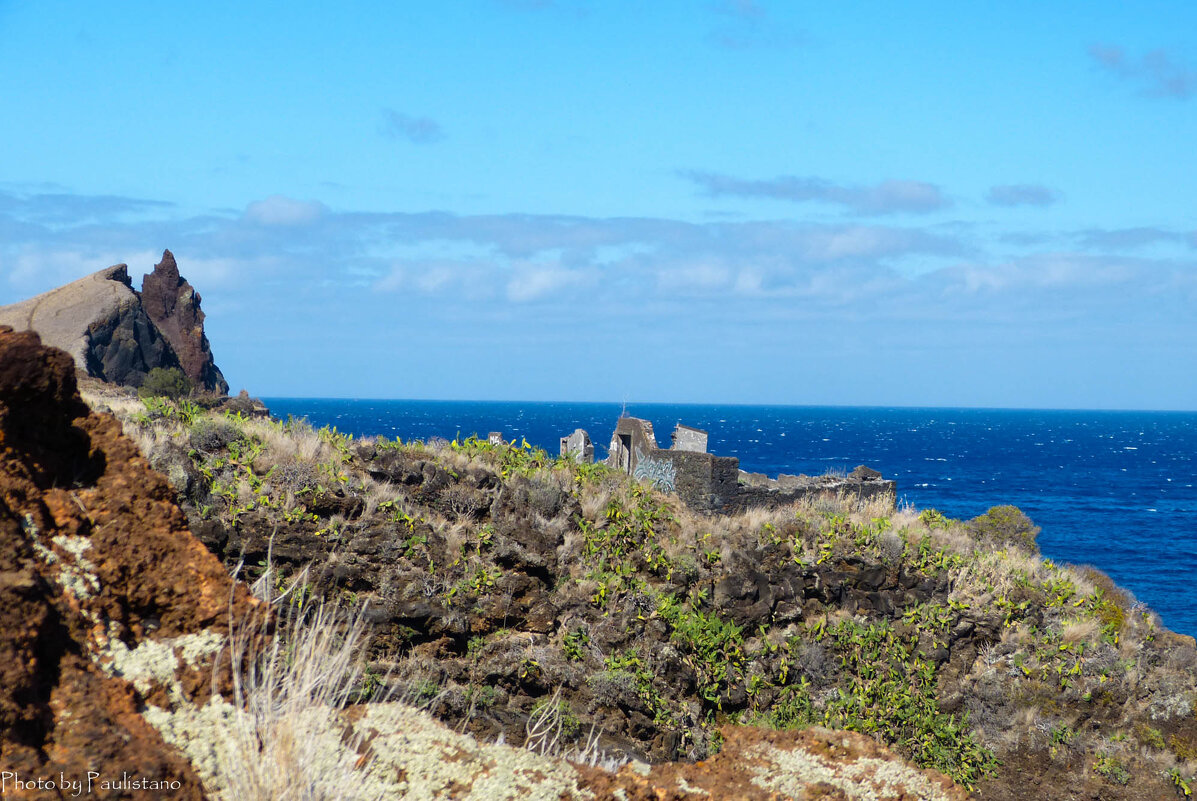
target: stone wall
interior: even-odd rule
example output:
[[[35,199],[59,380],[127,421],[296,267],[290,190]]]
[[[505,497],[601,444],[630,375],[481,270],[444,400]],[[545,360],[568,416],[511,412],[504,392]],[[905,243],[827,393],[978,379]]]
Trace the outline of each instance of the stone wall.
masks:
[[[651,461],[646,467],[646,473],[652,474],[656,467],[652,462],[652,455],[659,450],[651,422],[636,418],[624,417],[618,420],[609,448],[608,465],[631,475],[634,474],[641,460],[647,457]]]
[[[777,507],[816,495],[854,496],[862,502],[884,497],[896,498],[896,481],[882,479],[879,472],[863,466],[844,476],[779,475],[775,480],[762,474],[739,471],[739,458],[717,456],[706,451],[708,432],[679,424],[672,435],[672,447],[667,450],[658,447],[651,423],[637,418],[624,417],[619,419],[613,434],[606,464],[639,479],[651,482],[662,491],[674,493],[693,509],[714,513],[732,513],[755,507]],[[562,439],[562,453],[566,452],[567,440],[579,439],[586,434],[579,428],[571,437]]]
[[[722,511],[734,512],[753,507],[768,507],[785,505],[809,497],[824,495],[854,497],[863,502],[889,495],[891,500],[896,497],[896,480],[859,480],[850,476],[841,478],[829,476],[807,477],[805,482],[784,484],[771,480],[767,483],[741,483],[733,504]]]
[[[689,451],[699,453],[706,453],[708,446],[708,432],[678,423],[672,435],[672,450]]]
[[[721,510],[733,503],[738,490],[736,479],[738,472],[738,459],[731,457],[719,457],[712,454],[678,450],[657,450],[644,457],[633,471],[633,475],[652,482],[660,489],[677,494],[690,507],[705,511],[716,511]]]
[[[566,437],[562,437],[560,441],[560,455],[571,459],[582,464],[594,464],[594,447],[587,432],[579,427],[573,433]]]

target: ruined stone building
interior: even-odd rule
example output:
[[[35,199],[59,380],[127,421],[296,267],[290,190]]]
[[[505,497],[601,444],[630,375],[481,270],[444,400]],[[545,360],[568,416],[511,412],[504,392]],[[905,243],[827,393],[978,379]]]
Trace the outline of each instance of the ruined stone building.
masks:
[[[587,432],[579,427],[571,435],[561,438],[561,456],[568,456],[578,463],[590,464],[594,462],[594,447]]]
[[[700,511],[726,513],[757,506],[780,506],[802,498],[824,493],[853,495],[861,500],[896,495],[896,481],[882,479],[880,473],[862,465],[847,475],[806,476],[781,474],[776,479],[739,470],[739,458],[717,456],[708,452],[708,432],[678,423],[671,435],[671,446],[667,449],[659,448],[651,422],[634,417],[623,417],[618,420],[610,442],[606,464],[636,478],[650,482],[663,491],[675,493],[690,507]],[[574,433],[561,439],[561,453],[586,463],[593,462],[593,447],[585,430],[577,429]]]

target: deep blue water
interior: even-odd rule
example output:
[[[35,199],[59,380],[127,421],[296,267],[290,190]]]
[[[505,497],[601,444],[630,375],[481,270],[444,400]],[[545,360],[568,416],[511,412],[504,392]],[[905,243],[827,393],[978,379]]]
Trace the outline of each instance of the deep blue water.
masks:
[[[1169,629],[1197,636],[1197,606],[1192,577],[1197,554],[1197,413],[688,405],[640,404],[627,406],[627,413],[653,421],[659,444],[667,448],[674,423],[681,422],[709,431],[711,452],[740,457],[741,469],[775,475],[779,472],[816,474],[866,464],[897,480],[899,499],[921,509],[936,508],[952,517],[971,518],[998,504],[1016,504],[1043,528],[1038,540],[1044,555],[1060,561],[1097,566],[1158,612]],[[408,440],[502,431],[508,439],[525,438],[555,454],[560,437],[578,427],[588,430],[601,459],[621,409],[619,404],[495,402],[335,400],[265,398],[274,415],[306,416],[314,426],[332,425],[356,435],[385,435]]]

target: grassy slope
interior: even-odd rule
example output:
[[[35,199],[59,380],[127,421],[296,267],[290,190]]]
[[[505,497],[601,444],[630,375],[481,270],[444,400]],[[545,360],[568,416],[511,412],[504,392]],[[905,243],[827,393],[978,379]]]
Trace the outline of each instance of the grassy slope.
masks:
[[[243,554],[251,573],[268,551],[285,572],[316,561],[315,590],[374,608],[376,675],[388,674],[440,718],[478,734],[520,740],[527,720],[551,702],[559,707],[563,740],[581,742],[598,726],[602,751],[658,759],[703,757],[719,746],[719,726],[742,721],[782,727],[818,724],[872,734],[923,766],[936,767],[987,798],[1042,797],[1160,798],[1186,795],[1197,765],[1194,642],[1162,630],[1155,616],[1094,571],[1053,564],[1034,553],[1032,525],[1008,506],[970,522],[949,521],[933,511],[858,508],[832,497],[790,508],[716,518],[696,516],[671,499],[608,470],[562,462],[527,447],[495,447],[478,441],[432,444],[352,440],[333,431],[205,413],[189,406],[92,397],[93,405],[110,406],[151,459],[176,485],[197,533],[231,562]]]

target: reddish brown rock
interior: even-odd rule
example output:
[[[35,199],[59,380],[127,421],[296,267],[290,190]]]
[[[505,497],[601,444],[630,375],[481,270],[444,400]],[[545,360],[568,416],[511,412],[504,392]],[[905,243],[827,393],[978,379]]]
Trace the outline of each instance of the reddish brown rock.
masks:
[[[140,715],[150,695],[165,697],[163,687],[128,680],[113,660],[151,641],[171,647],[179,636],[227,634],[230,613],[243,616],[254,606],[243,587],[234,585],[218,561],[190,534],[165,479],[151,470],[112,416],[90,413],[77,394],[73,361],[67,354],[41,345],[36,334],[0,326],[0,768],[13,781],[85,779],[89,770],[118,784],[126,773],[131,781],[170,782],[168,794],[124,788],[91,791],[92,797],[202,799],[202,786],[189,764]],[[175,692],[194,701],[211,693],[212,684],[180,676]],[[71,797],[69,790],[15,792],[10,782],[4,796],[36,798]]]
[[[204,331],[204,314],[200,307],[201,297],[179,273],[176,261],[170,250],[165,250],[161,261],[143,278],[141,300],[143,308],[172,346],[185,373],[195,386],[227,395],[228,385],[213,359],[209,342]]]

